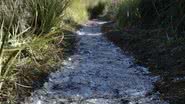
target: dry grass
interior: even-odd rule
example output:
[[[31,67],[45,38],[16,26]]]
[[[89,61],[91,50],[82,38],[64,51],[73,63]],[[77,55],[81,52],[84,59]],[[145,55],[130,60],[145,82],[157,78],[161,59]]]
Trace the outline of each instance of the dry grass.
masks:
[[[0,30],[0,89],[0,102],[8,104],[13,104],[20,101],[20,98],[24,97],[29,94],[32,89],[33,89],[33,85],[36,85],[35,81],[42,79],[48,75],[52,71],[54,71],[55,67],[62,61],[63,55],[64,46],[62,46],[63,40],[71,34],[67,35],[62,32],[64,28],[60,26],[64,26],[63,22],[64,12],[69,5],[70,1],[71,0],[28,0],[24,1],[20,0],[2,0],[0,3],[0,9],[1,7],[0,16],[1,27]]]

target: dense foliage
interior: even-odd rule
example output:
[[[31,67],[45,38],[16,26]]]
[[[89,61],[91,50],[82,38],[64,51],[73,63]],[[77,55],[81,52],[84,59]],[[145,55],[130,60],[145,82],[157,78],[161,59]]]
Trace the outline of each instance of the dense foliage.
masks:
[[[185,48],[185,1],[181,0],[1,0],[0,3],[0,67],[0,102],[2,101],[6,103],[15,103],[18,98],[22,98],[22,96],[29,95],[30,91],[33,90],[33,86],[39,84],[35,81],[45,78],[49,73],[55,69],[58,64],[62,61],[65,56],[64,52],[66,52],[70,48],[74,41],[74,36],[71,32],[75,30],[76,27],[90,18],[91,19],[104,16],[104,18],[112,20],[116,23],[112,29],[116,29],[110,34],[114,34],[115,31],[121,34],[116,42],[119,41],[121,48],[126,46],[129,51],[133,52],[140,63],[150,66],[153,72],[159,74],[164,78],[163,82],[158,89],[162,94],[164,98],[167,96],[174,99],[181,99],[176,102],[179,103],[183,102],[184,95],[184,80],[180,80],[177,82],[171,82],[172,79],[184,77],[185,73],[185,52],[184,54]],[[178,90],[172,94],[172,92],[178,85]],[[123,34],[123,32],[127,32],[127,34]],[[115,35],[110,38],[116,37]],[[169,89],[167,91],[163,89]]]
[[[184,22],[184,12],[185,2],[181,0],[136,0],[112,0],[115,2],[110,1],[111,4],[113,4],[109,6],[109,11],[111,11],[108,15],[111,13],[116,17],[117,22],[121,29],[126,28],[124,27],[132,26],[137,24],[142,25],[143,28],[158,28],[162,29],[168,33],[169,37],[171,36],[173,38],[184,37],[185,23]]]
[[[24,95],[29,95],[30,91],[34,88],[40,86],[40,80],[46,77],[50,72],[55,70],[57,65],[59,65],[65,56],[64,52],[68,54],[68,50],[74,42],[74,36],[72,32],[79,24],[84,22],[84,21],[88,20],[88,15],[86,7],[82,2],[84,0],[1,0],[0,5],[0,24],[1,22],[0,29],[0,102],[8,103],[12,103],[19,102],[21,98],[26,96]]]
[[[184,100],[185,96],[184,89],[185,64],[185,39],[184,35],[185,27],[185,1],[181,0],[113,0],[108,3],[107,17],[117,23],[110,28],[111,32],[107,33],[109,39],[113,41],[117,44],[122,48],[127,50],[131,52],[135,55],[137,62],[145,65],[149,66],[152,72],[161,76],[162,80],[156,85],[156,89],[161,93],[161,97],[169,100],[173,104],[184,104]],[[116,28],[112,31],[112,27]]]
[[[99,17],[98,16],[102,15],[104,11],[105,7],[105,3],[101,2],[99,2],[96,6],[90,7],[89,6],[88,11],[90,15],[90,19],[94,19]]]

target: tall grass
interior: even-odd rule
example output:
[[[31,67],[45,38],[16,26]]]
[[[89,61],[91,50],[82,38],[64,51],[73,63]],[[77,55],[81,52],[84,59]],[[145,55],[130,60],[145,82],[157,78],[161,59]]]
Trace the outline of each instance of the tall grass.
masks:
[[[136,23],[138,23],[140,17],[141,17],[140,15],[138,5],[139,7],[140,0],[123,0],[123,2],[122,0],[118,6],[119,7],[118,12],[116,16],[117,21],[118,25],[122,28],[131,26],[135,24]]]
[[[106,4],[104,12],[105,17],[112,20],[113,21],[114,21],[116,16],[118,12],[119,6],[118,6],[122,0],[114,0],[116,1],[110,0],[108,0],[105,2]]]
[[[20,102],[20,98],[22,98],[30,94],[33,89],[33,85],[42,85],[37,82],[45,77],[52,71],[54,71],[56,65],[59,65],[63,58],[64,52],[69,45],[69,39],[73,38],[70,32],[66,33],[66,31],[70,31],[74,28],[75,24],[81,24],[89,19],[89,14],[87,8],[91,6],[92,7],[105,0],[98,0],[94,2],[91,0],[0,0],[0,22],[1,26],[0,31],[0,102],[7,104],[15,103]]]
[[[175,79],[184,76],[185,65],[184,54],[185,47],[184,43],[185,37],[185,0],[119,0],[117,6],[111,2],[108,11],[108,15],[113,14],[113,19],[118,25],[121,30],[129,30],[125,32],[129,34],[120,35],[119,43],[113,35],[114,40],[122,45],[126,44],[127,49],[133,53],[134,53],[139,63],[143,63],[150,67],[151,71],[158,74],[162,77],[162,81],[157,84],[157,89],[161,93],[161,97],[169,101],[173,104],[183,104],[185,95],[184,90],[184,78],[177,81],[171,81],[171,79]],[[114,31],[115,32],[118,30]]]
[[[85,21],[87,21],[89,17],[88,14],[86,7],[85,0],[72,0],[74,1],[70,3],[70,7],[65,11],[65,16],[66,14],[65,20],[71,22],[75,22],[76,24],[80,24],[84,22]]]
[[[9,33],[4,31],[4,23],[2,23],[0,31],[1,42],[0,47],[1,45],[0,54],[1,63],[0,76],[0,81],[1,79],[0,86],[0,94],[2,98],[0,100],[7,100],[8,98],[12,99],[15,93],[16,93],[15,90],[18,85],[22,85],[17,82],[17,78],[16,75],[18,71],[16,67],[17,63],[19,62],[18,58],[21,54],[22,50],[26,48],[25,43],[26,45],[26,40],[23,40],[22,36],[26,31],[27,33],[28,29],[22,32],[18,32],[18,27],[11,29],[15,31],[13,33]],[[6,103],[10,103],[10,100],[9,102]]]
[[[62,54],[63,47],[59,46],[63,40],[64,36],[62,29],[62,21],[64,16],[64,12],[69,5],[70,0],[24,0],[26,1],[18,0],[2,0],[0,3],[0,9],[1,7],[0,16],[1,27],[0,30],[0,102],[7,103],[6,104],[19,102],[20,100],[19,98],[29,94],[35,81],[46,75],[53,70],[54,66],[61,62],[62,58],[58,53]]]
[[[64,15],[64,12],[69,5],[70,1],[71,0],[26,0],[25,3],[28,8],[28,12],[30,13],[30,16],[32,16],[30,21],[32,28],[34,28],[36,32],[36,34],[42,34],[47,33],[53,30],[57,30],[56,29],[61,26],[60,25],[62,21],[61,21]]]
[[[181,1],[176,0],[178,1],[170,0],[171,1],[163,0],[118,0],[114,0],[112,1],[108,1],[107,8],[107,15],[113,16],[111,17],[115,20],[116,20],[119,26],[119,27],[123,29],[125,27],[133,26],[137,24],[138,26],[138,24],[142,26],[142,28],[148,28],[152,29],[155,28],[159,28],[165,31],[167,35],[167,37],[176,39],[179,37],[184,37],[185,35],[184,33],[185,29],[185,24],[184,20],[185,18],[184,14],[185,12],[184,10],[185,6],[185,2],[181,0]]]

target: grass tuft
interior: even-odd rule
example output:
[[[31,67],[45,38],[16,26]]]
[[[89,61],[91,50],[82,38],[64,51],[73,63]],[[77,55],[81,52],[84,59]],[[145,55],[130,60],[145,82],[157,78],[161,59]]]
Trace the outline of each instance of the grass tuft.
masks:
[[[0,32],[0,102],[8,104],[12,104],[20,102],[23,98],[30,95],[30,93],[35,87],[42,86],[42,84],[40,84],[40,80],[44,79],[51,72],[56,70],[56,66],[60,64],[64,57],[64,52],[68,46],[66,47],[64,43],[71,44],[73,41],[67,41],[74,37],[74,35],[70,35],[73,33],[66,33],[65,30],[71,31],[74,27],[64,22],[64,18],[70,18],[66,14],[67,9],[73,5],[69,5],[74,1],[68,0],[24,0],[26,1],[18,0],[1,0],[0,5],[1,10],[0,13],[0,21],[1,25]]]

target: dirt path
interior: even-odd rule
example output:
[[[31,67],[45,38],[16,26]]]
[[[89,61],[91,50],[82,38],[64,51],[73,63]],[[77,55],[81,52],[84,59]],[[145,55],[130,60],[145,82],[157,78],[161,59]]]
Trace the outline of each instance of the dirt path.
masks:
[[[63,66],[61,70],[57,72],[50,75],[49,82],[45,83],[43,89],[35,91],[33,95],[26,104],[166,104],[164,101],[160,101],[157,94],[150,94],[153,88],[153,84],[158,78],[150,75],[146,68],[133,64],[133,59],[125,54],[121,50],[106,39],[102,34],[100,28],[103,22],[91,21],[80,30],[77,32],[79,40],[77,44],[77,52],[67,60],[63,62]]]

